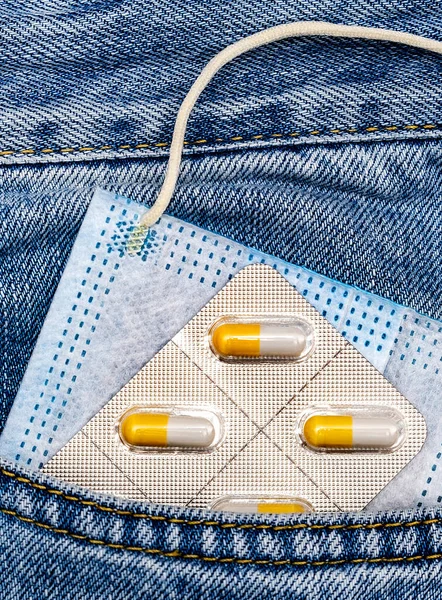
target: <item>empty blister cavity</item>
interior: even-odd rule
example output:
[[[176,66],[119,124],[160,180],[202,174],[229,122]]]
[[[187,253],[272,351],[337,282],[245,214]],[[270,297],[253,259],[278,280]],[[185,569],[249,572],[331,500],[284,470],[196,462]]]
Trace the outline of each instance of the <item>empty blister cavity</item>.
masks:
[[[214,354],[221,360],[229,362],[240,361],[281,361],[301,361],[312,353],[314,346],[314,331],[312,325],[305,320],[297,317],[252,315],[254,316],[227,316],[217,320],[209,330],[209,345]]]
[[[160,451],[179,452],[206,452],[215,449],[219,444],[223,436],[223,423],[221,417],[216,412],[197,408],[193,409],[186,407],[134,407],[124,413],[119,420],[117,427],[120,440],[131,450],[135,452],[156,452]]]
[[[356,407],[348,408],[331,409],[327,408],[312,409],[301,416],[298,434],[301,440],[309,449],[322,452],[326,451],[347,452],[392,452],[398,449],[405,441],[406,433],[406,425],[403,416],[396,410],[385,407]]]
[[[288,514],[312,512],[313,510],[312,506],[306,501],[297,497],[274,497],[246,496],[226,496],[215,501],[210,508],[218,511],[239,513],[258,514],[266,513],[269,514]]]

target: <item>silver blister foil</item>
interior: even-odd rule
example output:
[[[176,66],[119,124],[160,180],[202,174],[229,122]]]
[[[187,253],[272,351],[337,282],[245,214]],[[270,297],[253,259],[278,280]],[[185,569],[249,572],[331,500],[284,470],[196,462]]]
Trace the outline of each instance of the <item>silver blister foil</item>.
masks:
[[[46,473],[100,492],[159,503],[208,508],[224,496],[259,497],[301,497],[317,511],[360,510],[417,454],[425,440],[426,430],[424,419],[416,409],[275,270],[261,263],[243,269],[148,363],[120,391],[43,469]],[[122,443],[118,435],[118,421],[126,411],[135,406],[199,407],[222,415],[223,441],[212,452],[132,452]],[[311,408],[369,408],[377,407],[394,409],[402,415],[407,432],[400,447],[390,452],[315,452],[303,445],[297,433],[301,416]],[[209,332],[214,323],[225,317],[275,317],[303,319],[314,330],[314,349],[304,360],[241,361],[227,362],[218,359],[210,347]]]

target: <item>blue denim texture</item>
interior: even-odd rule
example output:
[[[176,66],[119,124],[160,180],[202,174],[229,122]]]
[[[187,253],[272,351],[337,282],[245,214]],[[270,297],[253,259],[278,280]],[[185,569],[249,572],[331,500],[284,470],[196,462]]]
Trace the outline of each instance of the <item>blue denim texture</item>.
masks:
[[[345,283],[373,292],[435,318],[441,318],[442,291],[440,285],[442,270],[439,257],[442,239],[440,227],[440,202],[442,144],[439,140],[307,146],[292,148],[264,149],[186,157],[180,182],[169,213],[263,251]],[[16,165],[0,170],[1,210],[4,216],[3,250],[0,260],[4,285],[0,291],[5,319],[5,352],[7,356],[1,401],[1,424],[5,420],[85,211],[97,185],[142,202],[154,202],[164,172],[165,160],[143,158],[39,165]]]
[[[55,483],[49,479],[3,465],[0,474],[0,484],[2,488],[0,543],[2,563],[0,598],[39,598],[142,599],[280,598],[284,599],[327,598],[369,599],[376,598],[424,599],[440,597],[440,561],[442,554],[442,510],[434,509],[398,513],[366,514],[307,515],[299,517],[232,515],[212,512],[174,509],[101,497]]]
[[[441,169],[440,58],[424,52],[383,43],[318,39],[288,41],[255,51],[224,68],[201,98],[189,125],[183,174],[170,213],[327,276],[385,296],[435,318],[441,318]],[[318,2],[237,0],[206,3],[199,0],[103,0],[5,1],[1,4],[0,153],[0,184],[1,424],[8,412],[94,188],[98,185],[151,204],[160,186],[176,111],[188,88],[208,59],[228,44],[266,27],[300,19],[385,27],[442,39],[442,15],[432,1],[398,0],[378,4],[367,0]],[[439,598],[441,585],[441,514],[439,509],[396,514],[292,517],[293,529],[266,528],[287,521],[220,517],[229,527],[175,523],[173,519],[200,521],[206,516],[164,507],[151,508],[160,520],[117,514],[88,503],[90,497],[79,489],[61,496],[59,486],[7,466],[0,479],[2,563],[0,598],[145,598],[317,598]],[[93,498],[103,506],[145,513],[150,508],[115,500]],[[119,545],[164,551],[168,556],[123,548]],[[179,558],[170,554],[195,555],[200,558]]]

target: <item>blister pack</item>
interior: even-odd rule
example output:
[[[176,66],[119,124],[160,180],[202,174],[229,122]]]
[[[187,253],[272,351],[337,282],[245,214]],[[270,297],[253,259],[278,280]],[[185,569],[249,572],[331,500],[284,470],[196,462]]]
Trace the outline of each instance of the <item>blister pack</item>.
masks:
[[[276,512],[361,510],[416,456],[425,440],[426,428],[422,415],[276,270],[264,264],[251,264],[234,276],[104,407],[77,435],[44,466],[45,472],[101,492],[160,503],[245,512]]]

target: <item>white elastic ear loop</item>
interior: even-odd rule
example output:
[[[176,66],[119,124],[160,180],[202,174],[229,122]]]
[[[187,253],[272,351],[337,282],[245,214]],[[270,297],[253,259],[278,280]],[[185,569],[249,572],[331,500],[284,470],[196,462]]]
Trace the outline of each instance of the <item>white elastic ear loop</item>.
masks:
[[[325,22],[301,21],[273,27],[242,39],[219,52],[204,68],[190,89],[181,105],[176,119],[165,178],[156,202],[140,221],[140,226],[144,231],[158,220],[167,208],[174,192],[179,173],[187,123],[191,112],[198,98],[214,76],[222,67],[237,57],[255,48],[280,40],[293,37],[324,36],[378,40],[398,43],[442,54],[442,42],[411,34],[390,30],[358,26],[337,25]]]

